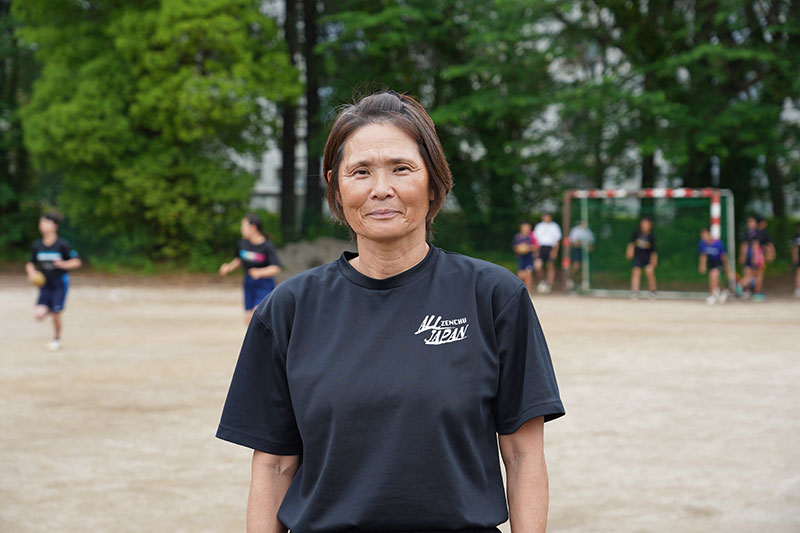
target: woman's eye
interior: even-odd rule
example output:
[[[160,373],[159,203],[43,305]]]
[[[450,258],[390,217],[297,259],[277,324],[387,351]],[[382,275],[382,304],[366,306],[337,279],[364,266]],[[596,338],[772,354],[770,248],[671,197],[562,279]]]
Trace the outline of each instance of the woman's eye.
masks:
[[[368,173],[366,169],[359,169],[355,171],[354,174],[360,176],[366,176]]]
[[[408,166],[402,165],[397,167],[396,167],[395,171],[398,172],[406,172],[410,171],[410,168]]]

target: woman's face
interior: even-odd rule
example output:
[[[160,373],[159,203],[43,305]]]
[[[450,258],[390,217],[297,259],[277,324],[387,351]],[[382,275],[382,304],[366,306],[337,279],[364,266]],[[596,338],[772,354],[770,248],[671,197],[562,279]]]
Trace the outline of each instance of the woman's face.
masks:
[[[241,220],[240,230],[241,234],[244,239],[249,239],[252,233],[252,225],[248,222],[246,218]]]
[[[358,237],[371,240],[386,242],[399,242],[404,239],[425,240],[425,223],[432,195],[430,190],[428,173],[416,142],[396,126],[389,124],[370,124],[360,128],[350,135],[344,146],[344,152],[339,171],[339,198],[346,220]]]

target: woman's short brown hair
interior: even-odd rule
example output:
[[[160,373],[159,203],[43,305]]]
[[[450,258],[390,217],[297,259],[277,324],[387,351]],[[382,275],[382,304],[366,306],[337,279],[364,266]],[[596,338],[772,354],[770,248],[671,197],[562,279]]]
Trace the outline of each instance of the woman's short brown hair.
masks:
[[[325,146],[322,171],[328,182],[327,198],[331,213],[341,222],[347,225],[342,206],[338,201],[339,185],[339,169],[344,153],[344,146],[348,138],[358,129],[369,124],[390,124],[402,130],[417,143],[419,151],[427,170],[432,198],[426,218],[426,236],[431,239],[431,225],[452,187],[452,176],[432,120],[422,105],[412,98],[392,91],[387,91],[370,95],[361,99],[354,104],[342,107],[335,120]]]

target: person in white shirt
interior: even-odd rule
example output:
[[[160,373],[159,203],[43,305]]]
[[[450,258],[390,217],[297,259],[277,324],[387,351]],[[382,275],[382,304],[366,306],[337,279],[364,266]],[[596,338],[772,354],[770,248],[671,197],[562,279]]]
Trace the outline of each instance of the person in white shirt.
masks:
[[[536,289],[540,292],[545,293],[551,292],[555,276],[555,260],[557,256],[560,241],[562,233],[559,225],[553,221],[552,213],[546,212],[542,215],[542,220],[536,224],[533,232],[535,237],[539,244],[539,252],[534,264],[537,279],[541,279]],[[546,263],[547,268],[546,279],[542,269]]]

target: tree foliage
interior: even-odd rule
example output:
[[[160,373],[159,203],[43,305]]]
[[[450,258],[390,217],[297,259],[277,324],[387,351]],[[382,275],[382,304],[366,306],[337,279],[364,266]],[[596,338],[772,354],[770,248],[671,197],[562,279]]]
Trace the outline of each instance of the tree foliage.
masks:
[[[328,4],[327,76],[333,90],[329,108],[346,101],[356,88],[369,91],[387,86],[420,97],[435,119],[457,180],[454,191],[475,246],[491,245],[520,218],[568,186],[603,187],[637,180],[643,185],[719,186],[734,189],[740,214],[755,201],[766,201],[778,217],[785,216],[784,192],[799,181],[798,119],[787,119],[787,109],[800,110],[800,3],[790,0],[722,1],[626,0],[558,0],[477,2],[394,0],[371,2],[352,0]]]
[[[101,249],[166,258],[200,256],[226,244],[232,219],[247,205],[254,178],[237,165],[237,157],[261,153],[274,119],[270,103],[297,98],[301,89],[274,21],[260,12],[256,0],[189,0],[76,2],[68,0],[25,0],[14,4],[14,14],[23,22],[22,37],[34,46],[43,71],[34,86],[33,98],[23,111],[25,141],[40,169],[61,173],[59,206],[83,231],[84,240]]]
[[[10,0],[0,0],[0,249],[20,248],[23,244],[27,245],[36,228],[27,222],[38,215],[40,194],[42,188],[31,168],[27,150],[23,142],[20,108],[30,97],[32,84],[37,72],[31,49],[20,42],[16,34],[18,22],[10,13]]]
[[[488,246],[506,233],[528,204],[527,192],[549,185],[531,154],[527,132],[546,106],[550,84],[545,54],[534,47],[539,29],[535,23],[541,12],[527,2],[460,2],[417,0],[398,2],[389,0],[380,2],[337,2],[339,9],[329,12],[324,20],[340,29],[324,46],[328,79],[333,89],[329,106],[348,101],[354,90],[368,91],[381,88],[390,88],[417,96],[432,114],[456,179],[453,193],[464,215],[469,233],[479,246]]]

